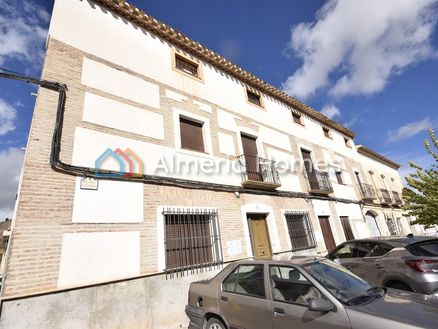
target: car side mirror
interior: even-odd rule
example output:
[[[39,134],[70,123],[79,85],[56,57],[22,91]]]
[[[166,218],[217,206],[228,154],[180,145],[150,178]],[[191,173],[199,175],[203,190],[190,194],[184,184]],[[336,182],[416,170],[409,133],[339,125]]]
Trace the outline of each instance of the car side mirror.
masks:
[[[318,299],[314,299],[310,300],[308,307],[308,308],[310,311],[321,312],[327,312],[334,311],[335,309],[334,305],[329,301],[325,299],[321,298],[316,298]]]

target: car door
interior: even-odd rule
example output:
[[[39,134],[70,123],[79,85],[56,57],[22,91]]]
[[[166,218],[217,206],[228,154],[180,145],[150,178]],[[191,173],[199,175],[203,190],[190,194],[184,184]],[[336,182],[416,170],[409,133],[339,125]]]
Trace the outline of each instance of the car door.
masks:
[[[326,298],[322,292],[316,287],[296,268],[289,266],[285,266],[271,265],[269,270],[270,278],[270,292],[272,300],[271,308],[272,316],[272,329],[346,329],[351,327],[346,313],[342,310],[337,310],[340,312],[317,312],[308,310],[308,306],[311,299]]]
[[[271,329],[271,314],[268,300],[266,296],[265,275],[265,268],[264,264],[241,264],[223,280],[219,293],[219,311],[227,322],[230,328],[247,329]]]
[[[385,243],[375,242],[358,242],[358,255],[363,257],[357,257],[361,264],[357,268],[357,272],[356,274],[360,276],[375,285],[380,286],[382,283],[382,279],[385,275],[384,273],[386,270],[387,259],[386,254],[393,248]]]

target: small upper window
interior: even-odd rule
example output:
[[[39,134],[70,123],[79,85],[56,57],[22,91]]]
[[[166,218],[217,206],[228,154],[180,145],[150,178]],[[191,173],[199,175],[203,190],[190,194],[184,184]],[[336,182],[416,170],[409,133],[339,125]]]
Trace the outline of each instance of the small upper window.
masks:
[[[247,89],[247,97],[249,102],[259,106],[262,106],[261,99],[261,95],[251,91]]]
[[[198,69],[199,65],[189,60],[178,55],[175,55],[175,62],[176,68],[180,70],[197,78],[199,78],[199,74]]]
[[[330,130],[328,128],[324,127],[322,128],[323,130],[324,136],[330,138],[331,138]]]
[[[186,118],[180,117],[180,130],[181,144],[181,148],[186,149],[202,152],[205,152],[204,146],[203,131],[203,123],[196,122]]]
[[[338,184],[344,185],[344,183],[342,177],[342,172],[340,171],[338,171],[334,174],[336,174],[336,176]]]
[[[349,139],[345,137],[344,138],[344,142],[347,147],[351,147],[351,143]]]
[[[302,121],[301,114],[294,112],[292,112],[293,120],[295,123],[302,124]]]

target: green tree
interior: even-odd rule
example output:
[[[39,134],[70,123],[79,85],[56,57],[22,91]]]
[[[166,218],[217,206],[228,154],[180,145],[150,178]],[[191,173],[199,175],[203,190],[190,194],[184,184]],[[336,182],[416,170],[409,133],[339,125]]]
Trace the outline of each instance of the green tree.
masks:
[[[428,153],[433,157],[434,161],[428,170],[413,162],[409,162],[409,166],[416,170],[405,178],[408,186],[403,189],[403,195],[405,202],[403,208],[407,211],[409,215],[416,216],[417,219],[415,223],[427,225],[438,224],[438,140],[433,131],[429,129],[430,141],[425,139],[424,144]]]

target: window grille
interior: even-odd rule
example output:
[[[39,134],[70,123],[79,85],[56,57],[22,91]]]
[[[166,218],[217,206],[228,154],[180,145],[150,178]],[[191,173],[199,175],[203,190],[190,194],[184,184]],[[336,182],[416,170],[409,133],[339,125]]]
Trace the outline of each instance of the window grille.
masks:
[[[288,211],[284,213],[284,214],[288,228],[289,234],[291,240],[292,250],[294,251],[313,248],[316,246],[313,230],[310,221],[308,213],[309,212]]]
[[[182,71],[195,77],[198,77],[198,65],[187,60],[177,55],[176,55],[175,59],[176,63],[176,68]]]
[[[165,231],[166,275],[170,275],[171,278],[181,276],[185,274],[202,272],[207,269],[211,270],[218,268],[223,262],[220,232],[218,222],[218,213],[215,209],[166,208],[163,212],[165,224]]]
[[[259,106],[261,106],[261,97],[260,95],[255,93],[248,90],[247,91],[248,101]]]

